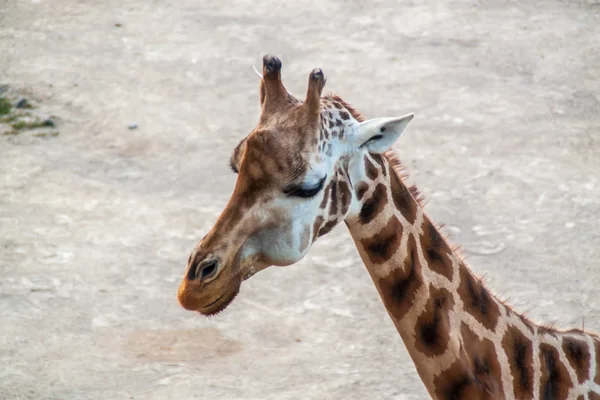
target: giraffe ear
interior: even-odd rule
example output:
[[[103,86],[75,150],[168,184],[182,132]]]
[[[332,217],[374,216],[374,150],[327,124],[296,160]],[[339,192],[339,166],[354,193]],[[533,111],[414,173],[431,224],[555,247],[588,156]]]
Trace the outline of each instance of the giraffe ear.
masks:
[[[411,113],[401,117],[389,118],[376,118],[359,123],[356,139],[358,148],[367,148],[369,152],[378,153],[382,153],[389,150],[405,129],[408,124],[415,115]]]

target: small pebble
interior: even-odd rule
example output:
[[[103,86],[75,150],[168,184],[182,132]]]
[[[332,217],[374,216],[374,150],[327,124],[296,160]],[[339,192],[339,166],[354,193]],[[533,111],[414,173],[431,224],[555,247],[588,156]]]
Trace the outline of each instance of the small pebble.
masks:
[[[43,126],[46,127],[54,127],[56,126],[53,120],[49,118],[43,121]]]
[[[138,127],[139,126],[135,123],[130,123],[132,124],[129,124],[128,128],[131,130],[137,129]]]
[[[27,99],[23,98],[22,98],[16,103],[15,107],[18,108],[23,108],[21,109],[28,108],[26,109],[32,108],[32,106]]]

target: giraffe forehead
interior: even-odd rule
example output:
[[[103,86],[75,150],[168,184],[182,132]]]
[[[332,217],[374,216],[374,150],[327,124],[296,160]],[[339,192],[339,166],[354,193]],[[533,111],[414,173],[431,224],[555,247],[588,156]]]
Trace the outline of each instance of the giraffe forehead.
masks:
[[[260,182],[259,187],[284,185],[290,183],[303,183],[308,186],[313,186],[326,176],[328,171],[340,154],[332,150],[333,142],[340,139],[345,128],[352,124],[351,113],[342,102],[331,98],[323,98],[321,104],[321,111],[319,119],[315,120],[298,111],[298,107],[292,107],[285,112],[280,112],[261,119],[257,128],[248,135],[235,149],[232,158],[233,163],[240,166],[240,175],[251,185]]]
[[[237,147],[234,153],[235,162],[239,167],[238,182],[244,186],[258,192],[271,187],[282,187],[305,174],[308,168],[308,161],[305,152],[296,148],[297,144],[294,138],[287,138],[282,135],[269,131],[254,132],[243,141],[245,145]]]

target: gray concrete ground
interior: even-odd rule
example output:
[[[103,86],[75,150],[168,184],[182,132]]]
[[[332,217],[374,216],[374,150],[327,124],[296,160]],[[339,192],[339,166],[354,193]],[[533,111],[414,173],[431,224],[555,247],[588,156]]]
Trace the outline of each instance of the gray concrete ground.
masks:
[[[219,316],[207,320],[180,308],[175,295],[190,250],[214,222],[235,184],[226,162],[234,145],[253,128],[258,116],[258,83],[251,69],[267,51],[279,55],[284,63],[284,80],[292,93],[303,94],[310,69],[321,66],[328,77],[328,89],[338,93],[369,117],[415,112],[416,117],[396,147],[428,200],[427,210],[464,248],[473,271],[484,276],[496,293],[537,321],[600,329],[600,6],[591,0],[468,1],[414,0],[295,2],[271,1],[150,1],[0,0],[0,84],[10,85],[10,96],[25,96],[58,121],[59,137],[39,138],[26,133],[0,137],[0,399],[423,399],[427,395],[343,226],[321,240],[304,260],[290,268],[265,270],[248,281],[231,307]]]

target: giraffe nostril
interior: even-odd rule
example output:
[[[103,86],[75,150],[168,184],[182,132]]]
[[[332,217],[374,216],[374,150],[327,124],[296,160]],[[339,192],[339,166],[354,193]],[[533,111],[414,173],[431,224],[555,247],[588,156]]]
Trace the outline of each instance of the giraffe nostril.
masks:
[[[201,266],[200,276],[200,280],[202,281],[206,279],[208,279],[214,276],[217,271],[217,260],[213,260],[206,264]]]
[[[216,273],[218,269],[218,264],[217,260],[209,260],[201,263],[196,266],[191,266],[188,271],[188,275],[187,276],[188,280],[194,280],[199,278],[202,281],[212,278]]]

